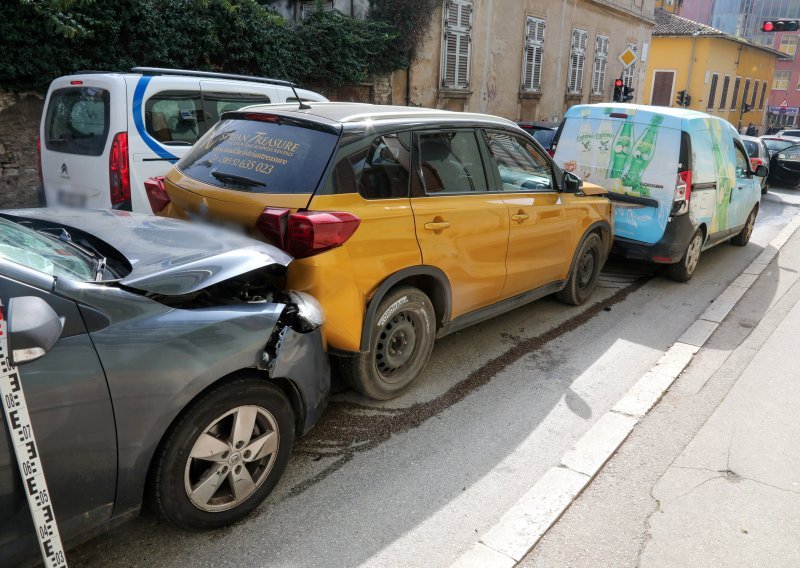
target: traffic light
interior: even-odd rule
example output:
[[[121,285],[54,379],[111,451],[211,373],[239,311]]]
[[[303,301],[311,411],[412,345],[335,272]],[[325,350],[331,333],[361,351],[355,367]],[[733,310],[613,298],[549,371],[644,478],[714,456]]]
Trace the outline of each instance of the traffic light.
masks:
[[[691,103],[691,97],[688,92],[687,92],[685,96],[684,97],[684,107],[689,107]]]
[[[683,90],[678,92],[676,98],[676,102],[677,106],[682,107],[686,106],[685,105],[685,100],[687,96],[687,90]]]
[[[800,28],[800,20],[772,20],[768,21],[764,21],[762,25],[762,32],[782,32],[784,31],[789,32],[798,31]]]
[[[627,102],[633,99],[633,95],[631,94],[634,90],[634,88],[628,86],[624,86],[623,89],[622,102]]]
[[[623,102],[623,79],[616,79],[614,85],[614,89],[613,102]]]

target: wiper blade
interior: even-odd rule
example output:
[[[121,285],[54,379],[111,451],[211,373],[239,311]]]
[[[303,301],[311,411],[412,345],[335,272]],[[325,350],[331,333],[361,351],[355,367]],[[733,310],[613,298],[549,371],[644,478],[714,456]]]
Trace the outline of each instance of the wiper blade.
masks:
[[[95,271],[94,280],[98,281],[102,280],[104,272],[107,266],[107,260],[95,247],[88,243],[84,242],[80,244],[73,241],[69,232],[62,227],[54,227],[52,228],[41,228],[36,231],[38,232],[57,239],[60,241],[70,245],[78,250],[83,254],[93,260],[95,264]]]
[[[266,187],[266,184],[258,180],[251,178],[217,170],[212,170],[210,175],[221,181],[234,182],[232,183],[253,187]]]

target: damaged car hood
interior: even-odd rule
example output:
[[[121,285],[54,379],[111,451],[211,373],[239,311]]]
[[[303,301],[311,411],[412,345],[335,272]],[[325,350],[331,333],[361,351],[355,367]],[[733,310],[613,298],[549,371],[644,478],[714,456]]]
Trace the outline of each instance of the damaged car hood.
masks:
[[[281,267],[284,271],[293,258],[276,247],[216,227],[153,216],[113,210],[82,210],[66,208],[41,208],[33,209],[3,210],[2,214],[17,221],[28,219],[62,226],[68,231],[81,231],[103,241],[123,255],[133,269],[119,281],[122,285],[153,293],[172,296],[189,294],[243,274],[271,266]]]

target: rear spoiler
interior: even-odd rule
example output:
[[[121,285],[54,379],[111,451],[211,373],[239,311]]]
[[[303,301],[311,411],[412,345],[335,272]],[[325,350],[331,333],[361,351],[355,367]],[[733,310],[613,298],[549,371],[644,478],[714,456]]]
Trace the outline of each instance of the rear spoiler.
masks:
[[[619,193],[609,191],[606,195],[610,200],[625,203],[658,208],[659,204],[658,200],[652,198],[635,196]]]

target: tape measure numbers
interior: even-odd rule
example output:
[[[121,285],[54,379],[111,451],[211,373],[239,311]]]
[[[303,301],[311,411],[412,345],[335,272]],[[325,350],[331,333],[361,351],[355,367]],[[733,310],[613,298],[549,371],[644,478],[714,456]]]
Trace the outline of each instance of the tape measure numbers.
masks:
[[[44,563],[47,568],[67,568],[67,563],[45,477],[19,374],[16,368],[10,363],[7,338],[7,324],[0,309],[0,394],[6,422],[9,428],[12,442],[29,507],[32,516]]]

